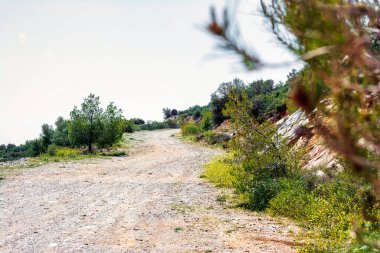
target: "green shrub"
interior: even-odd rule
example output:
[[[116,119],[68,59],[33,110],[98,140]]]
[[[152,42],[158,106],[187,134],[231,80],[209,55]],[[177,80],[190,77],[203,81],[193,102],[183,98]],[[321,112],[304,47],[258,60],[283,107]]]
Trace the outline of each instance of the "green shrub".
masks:
[[[201,131],[207,131],[212,129],[213,127],[213,121],[211,112],[208,111],[203,114],[200,124],[200,127]]]
[[[168,119],[163,122],[153,121],[149,121],[145,124],[143,124],[139,126],[139,130],[146,130],[150,131],[162,129],[167,129],[169,128],[174,129],[179,127],[177,120],[173,119]]]
[[[55,156],[57,154],[58,146],[54,144],[52,144],[48,146],[47,153],[51,156]]]
[[[129,120],[131,121],[136,125],[140,125],[145,124],[145,121],[143,119],[137,118],[133,118]]]
[[[219,187],[231,188],[232,186],[233,188],[236,183],[236,178],[233,173],[234,169],[233,165],[231,161],[231,155],[226,155],[228,156],[222,156],[214,158],[212,161],[204,166],[204,170],[202,176]]]
[[[190,135],[194,135],[200,132],[200,130],[196,123],[192,122],[187,122],[182,125],[181,130],[182,135],[186,136]]]
[[[193,120],[199,120],[197,119],[201,118],[202,114],[201,116],[201,112],[199,109],[197,110],[193,113],[192,119],[193,117]]]
[[[74,159],[78,157],[82,154],[80,150],[81,149],[76,149],[64,147],[57,149],[56,156],[64,158]]]
[[[227,147],[228,146],[228,142],[231,138],[227,135],[226,134],[216,133],[210,130],[203,133],[200,139],[204,139],[208,145],[218,145],[223,147]]]
[[[137,129],[137,127],[133,120],[127,120],[125,124],[125,130],[123,130],[127,133],[132,133],[136,131]]]
[[[169,128],[174,129],[178,128],[179,126],[176,120],[172,119],[169,119],[164,122],[165,126],[165,128]]]
[[[307,229],[312,232],[308,235],[312,238],[300,252],[341,252],[346,246],[345,244],[349,238],[349,232],[353,221],[355,220],[361,224],[363,218],[360,212],[360,196],[357,189],[353,183],[346,179],[339,178],[332,182],[320,185],[316,189],[312,190],[306,187],[306,183],[301,180],[292,180],[282,181],[281,190],[270,202],[269,212],[273,214],[289,217],[301,222]]]
[[[62,147],[65,146],[70,146],[71,144],[69,137],[68,131],[68,127],[69,121],[60,116],[56,121],[55,124],[56,128],[55,128],[53,137],[52,141],[54,145],[55,144]]]
[[[5,144],[0,145],[0,162],[18,159],[30,156],[30,152],[29,142],[25,143],[27,144],[22,144],[18,146],[11,144],[3,145]]]
[[[31,156],[35,157],[43,153],[44,151],[42,140],[39,138],[40,139],[36,139],[29,141],[27,141],[26,146],[27,144],[29,148],[29,152]]]
[[[281,191],[272,199],[271,199],[269,204],[270,206],[269,211],[270,213],[288,217],[298,220],[301,220],[305,218],[307,214],[306,210],[312,201],[312,197],[309,192],[302,180],[296,179],[283,179],[281,183]]]
[[[248,194],[249,200],[250,201],[246,203],[246,207],[256,211],[263,211],[268,207],[269,203],[269,201],[277,195],[281,188],[280,186],[279,179],[275,178],[264,178],[266,179],[252,181],[251,190]]]

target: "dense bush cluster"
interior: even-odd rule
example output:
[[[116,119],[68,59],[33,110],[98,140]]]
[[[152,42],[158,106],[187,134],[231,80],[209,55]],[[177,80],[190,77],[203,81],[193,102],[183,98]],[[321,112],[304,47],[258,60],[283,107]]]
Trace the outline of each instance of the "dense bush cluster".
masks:
[[[375,194],[369,183],[362,179],[359,183],[349,172],[337,172],[332,174],[323,168],[318,168],[319,171],[325,171],[323,181],[316,173],[317,168],[311,171],[302,171],[301,166],[304,149],[293,149],[277,133],[277,129],[274,122],[295,109],[288,96],[293,82],[297,81],[300,76],[308,75],[309,70],[307,67],[298,72],[292,71],[288,76],[288,82],[276,84],[271,80],[258,80],[247,85],[238,79],[228,83],[221,84],[216,92],[212,94],[210,104],[201,110],[198,106],[189,108],[186,112],[186,120],[182,122],[181,129],[182,135],[196,141],[203,140],[209,144],[222,143],[228,143],[223,147],[228,147],[229,153],[226,157],[218,157],[206,166],[202,176],[221,187],[229,187],[234,188],[239,198],[241,206],[256,211],[266,211],[274,215],[286,216],[300,222],[308,231],[306,241],[300,248],[300,252],[376,252],[373,243],[369,242],[363,246],[363,242],[358,240],[351,240],[350,235],[353,220],[361,230],[365,238],[380,238],[378,218],[380,214],[380,210],[376,203]],[[232,140],[224,139],[223,135],[212,129],[227,121],[233,136]],[[319,92],[326,92],[326,88],[321,84],[319,88]],[[363,205],[367,205],[367,212],[362,212]],[[373,217],[368,221],[369,216]]]
[[[132,120],[127,120],[126,123],[126,128],[125,132],[130,133],[132,133],[136,131],[150,131],[164,129],[174,129],[179,128],[179,124],[177,120],[170,118],[166,120],[161,122],[157,121],[148,121],[143,123],[139,122],[137,123]]]
[[[202,106],[197,105],[193,106],[188,108],[188,109],[181,111],[178,112],[178,116],[183,119],[189,118],[193,118],[195,120],[199,119],[205,112],[209,111],[209,105],[205,106]]]
[[[282,83],[275,84],[273,80],[259,80],[246,84],[241,80],[236,78],[233,81],[220,84],[218,88],[211,96],[209,105],[205,106],[194,106],[178,113],[179,119],[181,123],[181,131],[184,136],[191,137],[195,140],[203,140],[209,144],[217,144],[225,147],[230,137],[222,133],[218,133],[211,130],[221,125],[221,124],[232,117],[225,112],[227,104],[230,102],[231,98],[230,94],[233,93],[237,96],[245,96],[250,104],[247,110],[248,114],[260,122],[262,122],[268,119],[275,120],[282,117],[289,109],[293,110],[292,106],[289,102],[288,95],[290,84],[290,80],[298,73],[294,70],[288,75],[289,81]]]
[[[351,226],[353,221],[362,229],[362,233],[368,234],[374,238],[379,238],[379,223],[376,221],[380,213],[379,207],[375,205],[375,194],[369,183],[364,180],[357,182],[351,174],[346,172],[325,172],[326,179],[321,181],[314,171],[305,171],[301,170],[303,150],[291,149],[277,133],[275,125],[268,120],[272,115],[268,114],[263,118],[251,112],[252,105],[255,101],[250,98],[246,91],[231,90],[228,96],[228,101],[225,106],[224,113],[229,120],[235,135],[229,144],[230,152],[227,157],[216,159],[206,166],[203,176],[219,186],[235,188],[241,202],[241,206],[257,211],[267,211],[273,214],[289,217],[298,221],[309,231],[305,243],[301,248],[299,252],[347,252],[357,250],[364,246],[355,240],[349,247]],[[372,204],[368,205],[367,214],[361,211],[365,201],[371,200]],[[376,252],[374,248],[369,244],[366,251],[355,251],[358,252]],[[368,221],[369,215],[373,218]]]
[[[380,69],[379,32],[380,6],[379,1],[366,1],[310,0],[306,1],[290,0],[274,0],[261,2],[261,11],[278,41],[282,43],[295,55],[305,62],[305,68],[294,78],[291,96],[293,102],[303,109],[316,131],[324,140],[325,145],[340,155],[345,162],[343,171],[353,180],[341,179],[336,175],[329,184],[321,185],[312,190],[299,185],[292,184],[291,190],[283,190],[283,187],[275,187],[279,193],[269,202],[273,212],[292,217],[303,221],[318,233],[313,242],[304,248],[302,252],[380,252],[379,214],[380,198],[380,166],[379,162],[380,138],[379,120],[380,110],[379,68]],[[216,15],[215,9],[211,10],[211,19],[208,30],[222,41],[221,48],[232,51],[240,55],[243,63],[250,70],[264,67],[265,63],[241,39],[238,27],[232,18],[227,7],[221,19]],[[351,229],[353,239],[349,240],[347,232]],[[318,242],[318,238],[327,239]],[[294,207],[293,202],[299,204]]]
[[[234,79],[232,82],[222,83],[215,92],[211,95],[210,108],[213,118],[214,125],[219,125],[230,117],[224,113],[225,107],[229,100],[229,94],[232,92],[239,94],[245,93],[251,102],[249,113],[260,121],[262,121],[271,117],[276,117],[279,115],[283,115],[287,110],[289,83],[279,83],[275,85],[274,80],[259,80],[246,84],[242,81],[238,79]]]
[[[28,156],[30,154],[28,145],[22,145],[16,146],[18,145],[10,144],[6,145],[2,144],[1,146],[0,144],[0,162],[13,160],[21,158]]]

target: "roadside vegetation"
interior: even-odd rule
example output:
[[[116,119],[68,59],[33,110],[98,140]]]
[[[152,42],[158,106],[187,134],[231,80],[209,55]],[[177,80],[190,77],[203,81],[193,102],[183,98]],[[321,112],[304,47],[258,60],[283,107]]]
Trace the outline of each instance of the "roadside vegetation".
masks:
[[[379,78],[380,55],[379,40],[379,11],[380,5],[378,1],[329,1],[313,0],[309,1],[281,0],[273,1],[261,1],[261,12],[266,19],[275,38],[301,60],[305,63],[304,68],[289,79],[289,97],[287,105],[295,105],[303,110],[313,128],[313,132],[321,137],[325,146],[337,154],[341,161],[341,169],[322,168],[306,169],[302,167],[302,150],[298,147],[293,147],[279,136],[273,123],[273,115],[263,110],[253,115],[251,108],[255,106],[255,102],[246,91],[242,92],[237,88],[229,92],[220,122],[229,119],[234,136],[229,145],[231,156],[214,161],[206,168],[205,175],[211,181],[224,186],[233,187],[237,194],[244,197],[242,204],[249,209],[268,212],[274,215],[287,216],[299,222],[305,229],[307,238],[303,240],[299,252],[380,252],[380,153],[380,140],[379,117],[380,113]],[[248,70],[254,70],[268,66],[243,40],[231,9],[226,8],[223,15],[218,16],[215,9],[211,9],[211,21],[207,28],[221,43],[221,47],[240,56]],[[266,103],[271,104],[274,98],[265,96]],[[292,113],[291,106],[287,106],[287,112]]]
[[[18,146],[13,144],[4,145],[0,145],[0,162],[6,162],[28,157],[29,159],[25,166],[34,166],[48,162],[56,162],[74,160],[80,160],[86,158],[95,158],[111,156],[123,156],[127,155],[127,145],[128,141],[126,135],[135,131],[164,129],[167,128],[178,128],[178,124],[175,117],[166,118],[163,122],[155,121],[150,121],[146,122],[139,118],[126,119],[123,115],[122,110],[111,103],[104,108],[100,107],[100,98],[91,93],[78,108],[76,105],[70,113],[70,118],[66,119],[62,117],[58,117],[54,126],[47,124],[42,124],[40,137],[26,142],[27,143]],[[21,167],[4,164],[8,167]],[[175,110],[171,110],[170,113],[176,114]]]
[[[206,165],[202,176],[217,186],[234,189],[238,206],[255,211],[263,211],[270,214],[288,217],[298,222],[305,232],[302,236],[299,252],[378,252],[375,243],[380,238],[378,218],[380,217],[380,210],[370,183],[363,178],[359,179],[348,169],[342,171],[323,168],[303,169],[303,158],[306,151],[301,147],[295,148],[277,133],[276,121],[297,110],[289,96],[294,81],[308,69],[304,69],[298,72],[294,71],[288,75],[288,82],[275,84],[270,80],[258,80],[247,85],[238,79],[220,85],[216,92],[212,94],[210,104],[204,108],[199,117],[189,116],[182,122],[181,131],[186,138],[224,147],[227,151],[227,155],[216,158]],[[352,224],[361,228],[365,242],[352,237]],[[225,136],[214,143],[209,140],[218,135]],[[352,166],[342,158],[342,166]],[[364,206],[367,212],[362,212]]]

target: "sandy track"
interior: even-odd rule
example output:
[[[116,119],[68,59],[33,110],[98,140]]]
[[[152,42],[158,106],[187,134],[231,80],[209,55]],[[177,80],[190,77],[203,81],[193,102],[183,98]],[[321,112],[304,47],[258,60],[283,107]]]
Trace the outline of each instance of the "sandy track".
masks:
[[[0,182],[0,252],[293,252],[294,242],[292,236],[293,227],[279,224],[271,218],[240,210],[227,208],[216,201],[220,191],[199,178],[203,164],[221,151],[183,143],[172,136],[177,130],[135,133],[134,138],[144,141],[137,143],[129,157],[106,160],[89,160],[73,163],[60,163],[50,164],[34,169],[27,169]]]

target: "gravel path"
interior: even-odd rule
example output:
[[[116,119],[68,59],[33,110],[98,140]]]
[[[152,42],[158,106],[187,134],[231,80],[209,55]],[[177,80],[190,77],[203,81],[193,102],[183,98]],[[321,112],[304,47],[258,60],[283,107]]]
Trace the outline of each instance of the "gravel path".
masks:
[[[221,191],[199,178],[203,164],[222,151],[184,143],[172,136],[179,130],[164,130],[166,131],[142,132],[137,133],[132,136],[138,140],[129,157],[104,160],[86,160],[79,162],[50,164],[16,173],[4,180],[0,181],[0,252],[293,252],[295,244],[292,235],[295,228],[265,216],[237,209],[228,208],[216,201]]]

